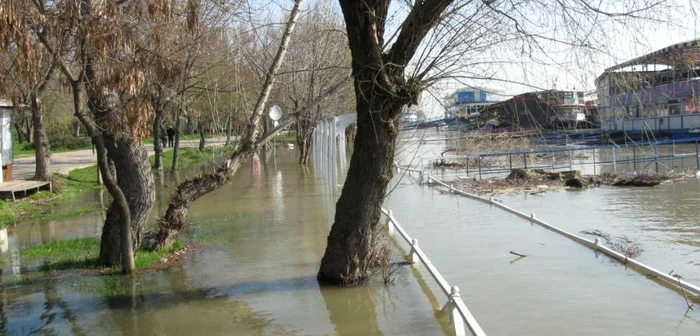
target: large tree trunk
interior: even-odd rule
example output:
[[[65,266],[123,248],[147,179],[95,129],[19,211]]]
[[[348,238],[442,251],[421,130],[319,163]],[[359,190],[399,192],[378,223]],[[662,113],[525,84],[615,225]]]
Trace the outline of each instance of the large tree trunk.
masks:
[[[115,142],[113,138],[105,136],[108,156],[114,163],[117,173],[117,183],[127,199],[131,217],[130,224],[132,250],[135,255],[139,248],[147,225],[151,209],[155,200],[155,193],[153,176],[150,166],[147,153],[144,147],[132,141],[121,139]],[[120,214],[117,203],[115,200],[108,210],[107,218],[103,227],[100,250],[100,262],[106,265],[116,265],[121,263],[121,257]]]
[[[152,135],[153,142],[154,146],[154,155],[155,159],[153,168],[159,170],[163,170],[163,152],[164,150],[162,144],[161,137],[163,118],[163,106],[157,102],[154,104],[155,110],[155,118],[153,126]]]
[[[41,102],[36,92],[33,92],[30,96],[30,101],[34,132],[35,156],[36,162],[34,180],[46,181],[50,181],[52,177],[51,166],[51,155],[49,142],[45,132],[43,121],[43,112]]]
[[[341,196],[337,203],[334,222],[327,240],[327,246],[318,276],[319,280],[336,284],[353,285],[365,281],[382,257],[380,248],[377,244],[378,235],[382,234],[377,225],[380,215],[380,209],[383,202],[388,184],[393,175],[392,166],[395,150],[395,142],[398,132],[398,119],[380,120],[377,115],[398,115],[402,106],[390,104],[390,97],[385,97],[381,101],[375,97],[373,107],[358,95],[358,133],[355,138],[353,154]],[[374,114],[369,111],[381,111],[381,113]]]
[[[392,176],[392,164],[395,152],[395,142],[398,132],[398,118],[403,107],[408,104],[416,104],[423,85],[418,78],[406,79],[404,70],[428,32],[438,21],[446,8],[454,0],[427,0],[414,3],[397,34],[391,48],[385,52],[384,32],[390,1],[362,1],[340,0],[351,50],[357,112],[357,133],[354,143],[354,150],[345,183],[339,200],[336,205],[336,213],[318,275],[319,281],[342,285],[353,285],[366,281],[382,256],[383,250],[378,244],[378,235],[382,232],[377,225],[387,186]]]

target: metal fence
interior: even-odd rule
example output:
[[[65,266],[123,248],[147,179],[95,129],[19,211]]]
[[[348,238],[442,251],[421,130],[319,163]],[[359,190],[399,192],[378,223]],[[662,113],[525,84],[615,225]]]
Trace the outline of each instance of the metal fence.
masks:
[[[581,170],[588,174],[596,175],[605,171],[616,173],[628,171],[653,171],[658,173],[678,169],[694,169],[700,171],[700,138],[676,140],[601,146],[573,146],[565,148],[542,149],[527,151],[484,153],[461,156],[423,158],[418,162],[419,166],[433,166],[443,164],[456,166],[470,174],[475,174],[481,179],[486,175],[507,173],[515,169],[546,169],[551,171],[572,170]]]
[[[476,320],[460,297],[460,292],[458,286],[451,286],[439,272],[419,246],[418,242],[415,238],[411,238],[394,217],[392,211],[382,208],[381,211],[387,217],[386,224],[389,235],[393,235],[396,230],[402,239],[411,246],[410,254],[411,262],[415,265],[422,263],[443,292],[447,297],[448,300],[442,308],[441,311],[449,314],[457,336],[466,335],[467,328],[473,335],[478,336],[486,335]]]

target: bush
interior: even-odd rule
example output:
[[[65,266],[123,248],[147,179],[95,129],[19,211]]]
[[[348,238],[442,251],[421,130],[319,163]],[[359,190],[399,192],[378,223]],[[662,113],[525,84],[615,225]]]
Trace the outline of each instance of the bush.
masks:
[[[92,147],[91,139],[85,136],[77,137],[73,135],[69,125],[62,125],[52,125],[52,127],[47,127],[47,136],[52,150],[67,150],[88,149]],[[34,143],[24,143],[21,150],[35,150]]]

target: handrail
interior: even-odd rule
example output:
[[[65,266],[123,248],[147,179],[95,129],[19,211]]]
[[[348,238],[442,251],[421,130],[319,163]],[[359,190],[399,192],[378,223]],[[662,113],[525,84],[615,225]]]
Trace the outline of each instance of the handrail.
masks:
[[[455,188],[451,185],[437,179],[428,174],[426,183],[432,182],[446,188],[451,192],[457,194],[495,206],[503,210],[562,235],[596,251],[600,251],[613,258],[625,264],[632,264],[641,269],[652,274],[657,277],[680,289],[688,291],[696,295],[700,295],[700,287],[687,282],[665,273],[618,252],[602,244],[598,237],[593,241],[589,240],[552,225],[544,221],[537,218],[534,213],[528,215],[506,205],[492,197],[488,198],[466,192]],[[396,165],[397,169],[412,171],[416,171],[415,169],[407,170],[409,169]],[[422,180],[425,173],[423,171],[419,171]]]
[[[456,335],[465,335],[465,327],[469,329],[472,334],[476,336],[485,336],[485,333],[460,297],[458,286],[451,286],[432,263],[427,256],[418,245],[418,241],[414,238],[411,238],[394,217],[392,211],[381,208],[381,212],[388,218],[386,223],[389,234],[392,235],[394,230],[398,231],[400,236],[411,246],[411,250],[410,254],[412,263],[421,262],[436,282],[444,294],[448,297],[448,301],[440,311],[450,314]]]

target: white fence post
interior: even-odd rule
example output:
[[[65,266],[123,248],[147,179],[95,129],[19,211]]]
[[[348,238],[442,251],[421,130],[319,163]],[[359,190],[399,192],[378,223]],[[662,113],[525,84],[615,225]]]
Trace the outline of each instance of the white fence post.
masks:
[[[387,218],[386,223],[388,234],[389,236],[393,236],[394,232],[394,229],[392,221],[393,212],[392,210],[388,210],[387,214]]]
[[[442,313],[450,313],[450,320],[453,325],[456,336],[466,336],[466,331],[464,321],[462,317],[456,308],[455,301],[460,299],[459,289],[456,285],[451,287],[451,292],[446,303],[441,310]]]
[[[418,243],[417,239],[413,238],[412,241],[411,245],[410,258],[411,263],[415,266],[418,266],[420,260],[416,252],[416,248],[418,248]]]

